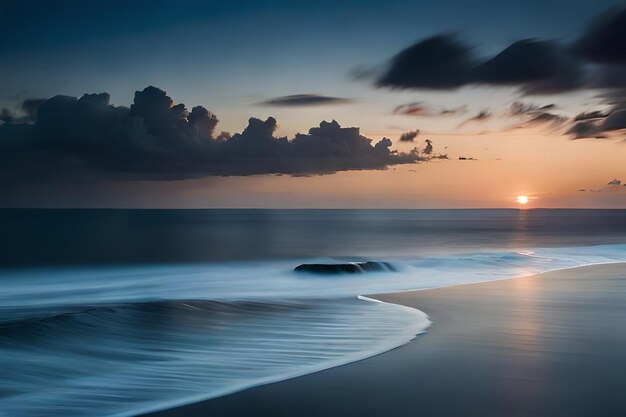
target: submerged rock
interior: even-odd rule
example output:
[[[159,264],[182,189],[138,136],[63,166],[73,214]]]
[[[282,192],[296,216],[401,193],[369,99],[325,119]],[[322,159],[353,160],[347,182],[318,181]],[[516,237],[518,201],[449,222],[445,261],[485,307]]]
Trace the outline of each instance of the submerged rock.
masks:
[[[339,264],[303,264],[296,267],[293,271],[300,272],[304,272],[324,274],[356,273],[373,272],[383,272],[396,271],[392,264],[385,262],[367,261],[369,262],[354,262]]]

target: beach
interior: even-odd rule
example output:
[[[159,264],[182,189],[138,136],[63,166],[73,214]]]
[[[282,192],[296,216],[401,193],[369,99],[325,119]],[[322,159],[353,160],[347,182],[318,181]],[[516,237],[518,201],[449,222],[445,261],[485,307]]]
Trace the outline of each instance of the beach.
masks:
[[[222,397],[145,415],[154,417],[251,416],[380,416],[405,415],[436,416],[626,416],[626,397],[622,393],[626,372],[626,302],[626,263],[583,267],[500,281],[410,292],[376,295],[372,298],[416,308],[431,316],[432,324],[427,333],[394,350],[368,359],[281,382],[260,386]]]
[[[0,123],[0,417],[626,417],[626,223],[626,0],[327,1],[111,0],[0,0],[1,61]]]

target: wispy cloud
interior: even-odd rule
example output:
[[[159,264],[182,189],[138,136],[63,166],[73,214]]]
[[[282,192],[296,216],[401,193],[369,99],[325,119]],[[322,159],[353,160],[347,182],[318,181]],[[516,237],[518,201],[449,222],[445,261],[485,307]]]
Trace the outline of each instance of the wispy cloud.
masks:
[[[328,96],[313,94],[298,94],[296,95],[292,95],[277,97],[257,103],[260,105],[292,107],[295,106],[318,106],[322,105],[345,104],[353,102],[353,100],[346,98]]]
[[[451,116],[466,113],[468,109],[466,105],[455,107],[445,107],[433,105],[423,102],[410,102],[396,107],[393,112],[393,114],[397,114],[410,116],[427,117],[447,116]]]

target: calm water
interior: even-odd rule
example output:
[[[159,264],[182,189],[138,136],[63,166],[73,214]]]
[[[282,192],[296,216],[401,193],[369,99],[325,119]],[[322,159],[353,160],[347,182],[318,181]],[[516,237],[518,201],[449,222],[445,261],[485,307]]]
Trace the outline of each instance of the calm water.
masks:
[[[0,416],[124,416],[215,396],[368,357],[406,343],[429,326],[428,318],[418,310],[357,297],[362,294],[434,287],[505,278],[582,265],[626,260],[626,210],[93,210],[0,210],[0,370]],[[336,261],[381,260],[393,262],[399,272],[325,277],[292,273],[293,267],[304,262],[332,262]]]

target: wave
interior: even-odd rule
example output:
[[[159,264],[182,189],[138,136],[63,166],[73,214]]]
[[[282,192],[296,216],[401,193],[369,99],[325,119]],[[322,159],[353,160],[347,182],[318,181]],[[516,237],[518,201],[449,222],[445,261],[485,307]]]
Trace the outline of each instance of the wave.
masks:
[[[416,310],[396,305],[355,300],[308,300],[277,302],[225,302],[187,300],[90,307],[69,313],[0,325],[1,366],[4,374],[0,382],[0,415],[9,417],[36,416],[126,416],[200,399],[208,399],[253,386],[309,373],[375,355],[404,344],[426,329],[430,322],[424,314]]]
[[[158,265],[91,269],[79,268],[24,270],[3,273],[0,300],[0,367],[4,372],[0,384],[0,416],[14,417],[57,416],[126,416],[227,394],[249,387],[301,375],[368,357],[400,346],[426,330],[430,322],[422,311],[377,301],[362,294],[431,288],[515,277],[583,265],[626,261],[626,245],[606,245],[587,247],[538,249],[519,251],[485,252],[424,258],[399,258],[391,261],[396,271],[319,277],[312,274],[297,274],[291,270],[301,261],[197,265]],[[308,262],[333,261],[328,259],[312,259]]]

